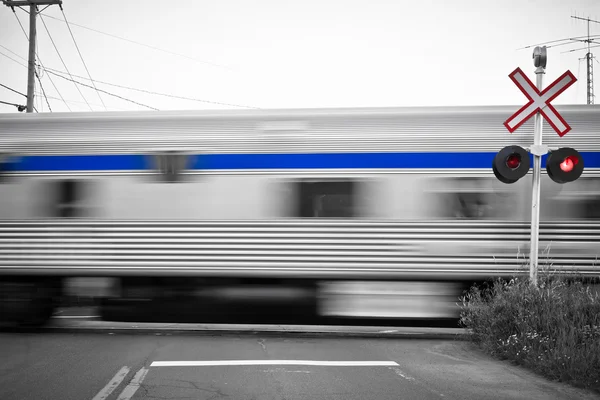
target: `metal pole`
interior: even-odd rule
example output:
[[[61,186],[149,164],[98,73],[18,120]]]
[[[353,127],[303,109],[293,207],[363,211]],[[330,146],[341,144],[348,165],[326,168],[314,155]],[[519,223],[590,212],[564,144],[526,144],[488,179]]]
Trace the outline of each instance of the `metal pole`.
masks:
[[[30,22],[29,45],[28,79],[27,94],[27,113],[33,112],[34,100],[35,78],[35,51],[36,29],[36,15],[37,11],[35,5],[31,4],[30,7]]]
[[[538,255],[539,243],[539,225],[540,207],[539,209],[541,186],[541,155],[533,155],[533,174],[532,197],[531,220],[531,235],[530,258],[530,280],[533,285],[537,286]],[[542,124],[543,120],[539,111],[535,114],[534,129],[534,145],[538,146],[542,144]],[[540,65],[536,70],[536,84],[539,91],[542,92],[543,80],[543,76],[546,70]]]

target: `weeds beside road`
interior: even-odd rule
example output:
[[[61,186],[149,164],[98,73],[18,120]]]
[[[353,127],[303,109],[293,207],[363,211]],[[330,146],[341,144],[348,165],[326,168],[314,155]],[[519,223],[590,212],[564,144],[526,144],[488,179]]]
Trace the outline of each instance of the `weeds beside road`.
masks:
[[[475,287],[471,288],[462,299],[461,325],[470,331],[472,340],[490,354],[501,359],[509,360],[537,372],[550,379],[564,382],[600,393],[600,292],[586,283],[569,281],[555,276],[541,276],[538,287],[531,286],[527,278],[514,278],[509,282],[498,280],[486,289]]]

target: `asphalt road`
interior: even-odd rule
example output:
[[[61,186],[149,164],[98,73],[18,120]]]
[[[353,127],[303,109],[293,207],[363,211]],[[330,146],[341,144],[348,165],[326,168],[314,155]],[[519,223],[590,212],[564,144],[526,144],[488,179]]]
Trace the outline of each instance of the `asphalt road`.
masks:
[[[599,397],[559,383],[549,382],[523,369],[486,357],[466,341],[423,339],[336,337],[301,337],[265,335],[256,332],[244,334],[198,335],[192,333],[115,333],[104,331],[80,333],[67,331],[44,333],[0,333],[0,400],[47,400],[214,399],[371,399],[582,399]]]

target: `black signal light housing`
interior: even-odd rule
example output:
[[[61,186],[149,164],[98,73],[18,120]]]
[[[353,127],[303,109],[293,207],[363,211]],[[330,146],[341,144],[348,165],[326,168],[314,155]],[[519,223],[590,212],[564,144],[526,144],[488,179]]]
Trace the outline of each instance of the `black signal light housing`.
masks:
[[[504,148],[497,153],[493,161],[493,171],[498,180],[506,184],[511,184],[516,182],[527,174],[531,166],[529,154],[524,148],[514,145],[504,147]]]
[[[572,148],[565,147],[557,150],[551,151],[546,161],[546,169],[549,177],[555,182],[561,184],[572,182],[576,180],[581,176],[584,169],[584,162],[582,157],[578,151]]]

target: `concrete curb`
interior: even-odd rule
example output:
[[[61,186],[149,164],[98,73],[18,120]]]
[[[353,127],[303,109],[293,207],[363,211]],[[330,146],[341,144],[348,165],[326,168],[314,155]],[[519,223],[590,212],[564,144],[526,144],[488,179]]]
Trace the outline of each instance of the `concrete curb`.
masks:
[[[468,333],[465,329],[449,328],[379,327],[335,326],[318,326],[304,325],[300,326],[284,325],[253,325],[207,324],[131,323],[111,322],[88,320],[67,322],[55,321],[49,326],[37,330],[37,332],[68,333],[90,333],[144,335],[152,334],[157,335],[187,335],[218,336],[237,335],[254,336],[258,335],[265,336],[328,337],[379,338],[402,339],[463,340],[468,340]]]

